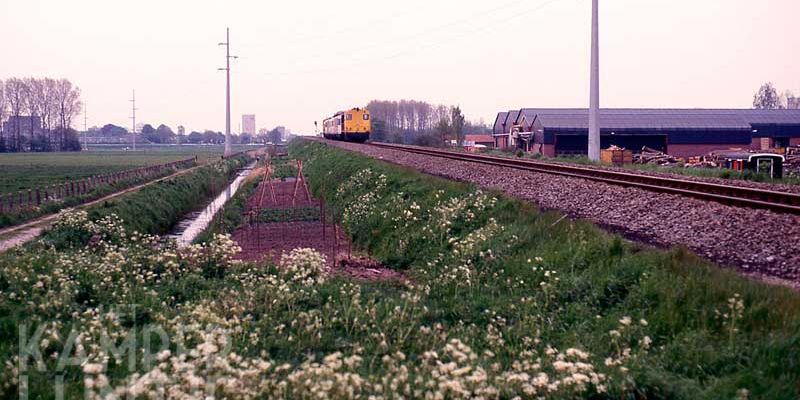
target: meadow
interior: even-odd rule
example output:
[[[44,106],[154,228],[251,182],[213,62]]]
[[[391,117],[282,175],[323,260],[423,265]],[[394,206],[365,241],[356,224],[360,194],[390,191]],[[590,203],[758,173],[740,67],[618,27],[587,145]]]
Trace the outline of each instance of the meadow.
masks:
[[[31,153],[0,153],[0,194],[11,193],[43,185],[85,178],[97,175],[127,170],[145,166],[161,164],[197,156],[200,163],[218,159],[223,154],[224,146],[189,146],[147,145],[139,146],[135,152],[116,145],[93,145],[89,151],[79,152]],[[245,150],[245,146],[235,146],[234,151]]]
[[[800,373],[800,296],[794,291],[747,280],[705,262],[683,250],[659,251],[633,245],[584,221],[567,221],[556,213],[542,213],[533,206],[467,185],[440,179],[318,144],[298,141],[290,145],[291,156],[303,159],[311,188],[343,216],[343,224],[358,250],[407,275],[408,281],[356,281],[326,273],[322,256],[311,249],[297,249],[277,263],[249,264],[234,259],[239,247],[225,235],[215,234],[205,243],[179,248],[152,235],[164,227],[139,221],[137,208],[166,192],[144,193],[86,213],[68,211],[42,240],[0,258],[0,396],[54,397],[119,398],[431,398],[596,398],[708,399],[731,398],[797,398]],[[181,190],[199,191],[199,179]],[[170,216],[149,215],[153,221]]]

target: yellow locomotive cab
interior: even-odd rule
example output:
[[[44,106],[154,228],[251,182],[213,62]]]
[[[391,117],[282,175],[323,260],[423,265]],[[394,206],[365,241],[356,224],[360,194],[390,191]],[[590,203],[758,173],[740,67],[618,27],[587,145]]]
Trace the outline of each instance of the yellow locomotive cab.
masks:
[[[324,120],[323,125],[323,134],[326,139],[359,142],[364,142],[368,140],[371,130],[371,117],[368,109],[356,108],[346,111],[338,112],[333,116]]]

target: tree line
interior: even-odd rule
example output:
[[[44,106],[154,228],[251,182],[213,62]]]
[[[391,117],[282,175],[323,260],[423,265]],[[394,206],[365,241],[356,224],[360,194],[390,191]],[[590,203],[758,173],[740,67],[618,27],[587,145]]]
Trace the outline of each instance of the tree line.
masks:
[[[753,104],[753,108],[758,109],[800,109],[800,97],[794,95],[792,91],[788,90],[781,94],[771,82],[767,82],[761,86],[754,96]]]
[[[187,135],[184,126],[179,125],[176,132],[163,123],[155,127],[148,123],[141,125],[138,135],[145,141],[156,144],[224,144],[225,136],[221,132],[209,130],[191,132]],[[281,141],[288,131],[285,127],[279,126],[273,129],[261,129],[256,136],[244,133],[238,135],[232,133],[231,137],[234,144],[265,143],[269,142],[276,143]],[[112,124],[107,124],[101,127],[90,127],[88,133],[93,136],[118,137],[130,135],[129,129]]]
[[[0,152],[49,151],[69,151],[80,150],[77,132],[71,129],[72,121],[81,111],[80,89],[66,79],[40,78],[9,78],[4,81],[0,80]]]
[[[384,100],[374,100],[369,102],[367,106],[372,118],[372,127],[371,140],[378,141],[415,144],[429,146],[442,146],[453,140],[462,145],[465,134],[488,134],[492,130],[482,122],[474,123],[467,120],[458,106],[434,105],[423,101],[409,100],[390,101]]]

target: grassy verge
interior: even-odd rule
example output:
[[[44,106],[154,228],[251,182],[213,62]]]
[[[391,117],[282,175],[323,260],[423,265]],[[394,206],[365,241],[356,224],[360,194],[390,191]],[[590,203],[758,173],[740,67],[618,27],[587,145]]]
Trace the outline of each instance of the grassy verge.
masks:
[[[39,207],[31,208],[33,209],[18,210],[12,213],[6,213],[0,214],[0,228],[7,227],[20,224],[39,217],[55,213],[63,209],[77,206],[96,199],[118,192],[131,187],[162,178],[178,171],[174,169],[165,169],[162,173],[142,178],[135,177],[130,179],[123,180],[107,185],[103,185],[95,188],[87,194],[78,196],[68,197],[60,201],[48,202]]]
[[[626,315],[649,323],[636,329],[653,341],[647,349],[630,368],[628,393],[657,398],[733,398],[741,388],[759,398],[797,397],[800,378],[800,296],[790,291],[746,280],[709,264],[679,248],[669,252],[643,250],[584,222],[559,222],[559,214],[541,214],[527,204],[497,196],[489,203],[470,186],[443,181],[316,144],[293,144],[293,154],[307,160],[307,173],[315,193],[321,193],[329,202],[345,208],[345,222],[356,243],[387,264],[406,269],[420,281],[443,281],[447,284],[433,286],[427,307],[434,311],[434,320],[478,325],[482,331],[498,317],[502,322],[502,337],[510,340],[501,352],[510,360],[526,348],[515,342],[527,332],[536,331],[542,341],[558,348],[578,346],[595,354],[614,354],[619,323]],[[465,260],[460,242],[477,243]],[[353,189],[342,191],[340,185],[351,180]],[[461,285],[448,279],[470,283]]]
[[[357,244],[392,267],[406,270],[411,283],[354,282],[321,274],[324,263],[313,251],[300,250],[283,259],[280,266],[242,264],[231,259],[237,247],[223,236],[182,250],[151,237],[132,234],[113,216],[90,221],[86,215],[68,215],[55,228],[64,236],[97,237],[86,246],[57,250],[45,242],[0,256],[0,360],[9,361],[0,373],[0,396],[18,396],[23,378],[30,398],[48,398],[63,388],[66,398],[113,393],[120,397],[155,398],[163,395],[226,398],[563,398],[797,398],[800,299],[796,293],[747,281],[703,262],[681,250],[666,253],[639,249],[586,223],[561,220],[557,214],[543,214],[526,204],[317,144],[298,142],[289,151],[306,162],[306,174],[315,192],[343,210],[344,225]],[[45,353],[38,365],[26,354]]]
[[[218,213],[213,222],[209,224],[208,228],[195,239],[195,243],[206,243],[212,240],[216,234],[221,234],[230,233],[244,224],[244,218],[243,214],[246,209],[247,201],[255,192],[260,182],[257,176],[253,176],[250,179],[243,183],[234,196],[223,207]]]
[[[142,233],[157,234],[165,233],[184,215],[194,210],[225,187],[241,167],[246,164],[246,157],[243,156],[203,166],[190,173],[156,183],[130,194],[107,201],[90,208],[89,215],[91,219],[96,220],[113,214],[125,221],[128,229]]]

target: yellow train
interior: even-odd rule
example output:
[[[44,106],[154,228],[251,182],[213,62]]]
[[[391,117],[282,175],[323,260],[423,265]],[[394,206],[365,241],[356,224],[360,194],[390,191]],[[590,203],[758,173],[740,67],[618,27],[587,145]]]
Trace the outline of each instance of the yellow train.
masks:
[[[354,108],[348,111],[337,112],[334,116],[328,118],[323,121],[323,135],[326,139],[347,141],[363,143],[369,139],[371,128],[371,118],[368,109]]]

